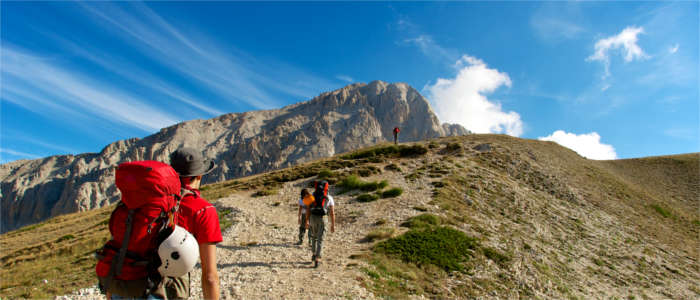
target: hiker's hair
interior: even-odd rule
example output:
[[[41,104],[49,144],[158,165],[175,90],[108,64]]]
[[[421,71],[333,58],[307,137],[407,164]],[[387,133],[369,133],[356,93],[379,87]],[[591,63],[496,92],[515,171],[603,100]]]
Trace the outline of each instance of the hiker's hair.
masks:
[[[310,195],[309,191],[305,188],[301,190],[301,197],[303,198],[308,195]]]

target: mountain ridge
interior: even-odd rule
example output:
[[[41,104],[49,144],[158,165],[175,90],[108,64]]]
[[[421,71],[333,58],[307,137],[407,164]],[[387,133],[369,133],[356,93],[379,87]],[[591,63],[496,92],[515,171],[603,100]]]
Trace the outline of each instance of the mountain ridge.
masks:
[[[460,125],[440,124],[428,102],[420,93],[405,83],[390,83],[373,81],[368,84],[360,83],[352,84],[336,90],[322,93],[310,100],[275,109],[226,114],[205,120],[199,119],[178,123],[145,137],[120,140],[107,145],[99,152],[74,155],[61,155],[0,165],[0,185],[2,192],[0,233],[68,212],[82,211],[104,206],[118,201],[118,192],[112,182],[113,168],[120,162],[138,160],[152,160],[167,161],[168,154],[183,145],[203,150],[205,156],[215,159],[217,166],[204,183],[215,182],[281,168],[383,142],[391,139],[391,130],[395,125],[402,129],[399,138],[403,141],[414,141],[448,135],[461,135],[470,133]]]

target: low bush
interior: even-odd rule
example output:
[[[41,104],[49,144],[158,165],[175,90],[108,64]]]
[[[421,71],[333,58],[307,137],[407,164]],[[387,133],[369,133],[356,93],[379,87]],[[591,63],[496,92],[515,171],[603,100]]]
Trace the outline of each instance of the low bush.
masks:
[[[370,194],[366,193],[358,196],[356,199],[359,202],[371,202],[376,200],[379,199],[379,196],[375,194]]]
[[[668,210],[656,204],[652,204],[651,207],[652,208],[664,217],[667,218],[672,216],[672,213]]]
[[[434,265],[448,272],[453,271],[460,271],[464,270],[463,264],[472,256],[473,250],[477,248],[478,244],[475,239],[458,230],[448,227],[437,227],[427,230],[411,230],[400,236],[383,241],[377,244],[373,249],[378,252],[403,260],[405,262],[421,265],[428,264]]]
[[[365,182],[361,180],[355,175],[351,175],[346,177],[336,185],[342,189],[341,193],[348,192],[346,191],[354,190],[371,191],[380,190],[388,186],[388,181],[384,180],[380,182]]]
[[[394,228],[382,227],[383,228],[378,228],[371,231],[367,234],[363,240],[366,242],[372,242],[377,240],[384,239],[391,237],[395,231],[395,229]]]
[[[483,247],[482,250],[485,256],[496,263],[500,266],[505,267],[506,265],[510,260],[510,256],[507,255],[495,249],[487,247]]]
[[[442,224],[442,219],[438,216],[431,214],[427,213],[423,214],[409,218],[406,222],[402,223],[401,226],[407,227],[413,229],[417,229],[428,228]]]
[[[333,176],[333,174],[331,170],[327,169],[323,169],[318,173],[317,178],[320,179],[324,180],[329,178]]]
[[[382,198],[387,198],[396,197],[401,195],[403,191],[402,189],[397,187],[398,188],[393,188],[382,192],[381,195]]]
[[[393,145],[388,146],[383,146],[359,151],[355,152],[345,155],[341,156],[342,159],[350,160],[361,159],[367,158],[367,159],[376,157],[381,156],[394,156],[405,157],[422,155],[427,153],[428,149],[420,145],[414,145],[410,146],[404,145],[399,146]]]
[[[253,194],[252,193],[252,197],[259,197],[266,196],[275,195],[278,193],[277,189],[271,188],[269,189],[267,189],[259,190]]]

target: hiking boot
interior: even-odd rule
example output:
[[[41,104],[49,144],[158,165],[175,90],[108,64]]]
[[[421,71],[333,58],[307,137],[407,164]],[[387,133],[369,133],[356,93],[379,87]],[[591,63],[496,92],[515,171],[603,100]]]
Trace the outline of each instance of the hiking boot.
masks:
[[[299,240],[299,241],[294,244],[296,245],[302,245],[303,241],[301,240]]]
[[[319,262],[320,261],[316,260],[314,262],[314,268],[318,268],[319,264]]]

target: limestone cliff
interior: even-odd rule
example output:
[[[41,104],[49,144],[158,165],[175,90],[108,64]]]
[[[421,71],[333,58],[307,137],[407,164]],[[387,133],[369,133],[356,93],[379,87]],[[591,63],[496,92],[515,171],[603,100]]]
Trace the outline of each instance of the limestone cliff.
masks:
[[[401,128],[400,141],[414,141],[446,135],[462,135],[470,133],[460,125],[440,124],[426,99],[410,86],[402,83],[391,84],[380,81],[375,81],[368,84],[356,83],[331,92],[324,93],[308,101],[287,106],[280,109],[227,114],[208,120],[193,120],[170,126],[142,139],[134,138],[115,142],[107,146],[99,153],[54,156],[41,159],[17,161],[0,166],[2,232],[40,221],[52,216],[101,207],[117,201],[120,195],[113,183],[114,167],[123,161],[144,160],[157,160],[167,162],[169,153],[182,146],[201,148],[205,155],[216,160],[217,168],[204,178],[205,183],[229,179],[281,168],[386,141],[392,140],[392,129],[397,126]]]

